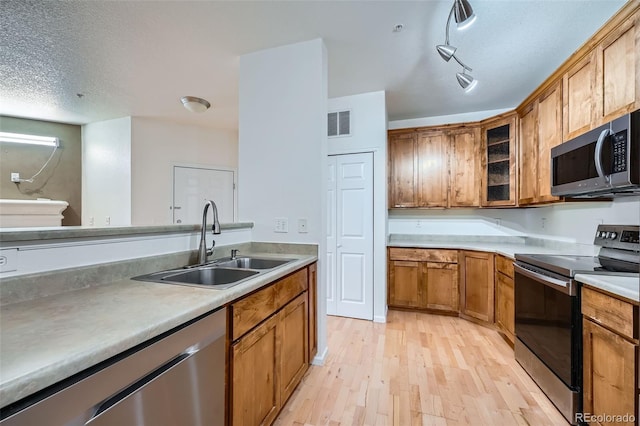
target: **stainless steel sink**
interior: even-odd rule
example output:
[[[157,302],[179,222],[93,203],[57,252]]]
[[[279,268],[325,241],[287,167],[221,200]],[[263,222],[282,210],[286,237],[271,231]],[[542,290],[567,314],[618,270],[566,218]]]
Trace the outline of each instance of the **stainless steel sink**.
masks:
[[[291,261],[288,259],[268,259],[264,258],[242,257],[237,257],[239,258],[218,261],[213,264],[222,267],[260,270],[271,269],[283,265]]]
[[[226,258],[221,259],[201,265],[188,266],[184,268],[158,272],[135,277],[131,279],[142,281],[170,284],[175,284],[217,289],[222,290],[239,284],[258,274],[285,264],[291,262],[291,259],[276,259],[245,257],[239,257],[234,259]]]

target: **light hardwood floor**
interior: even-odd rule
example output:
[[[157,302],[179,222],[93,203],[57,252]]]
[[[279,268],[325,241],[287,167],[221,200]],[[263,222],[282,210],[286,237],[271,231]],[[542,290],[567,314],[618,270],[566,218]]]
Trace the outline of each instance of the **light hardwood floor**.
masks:
[[[515,360],[511,349],[496,331],[459,318],[410,312],[389,311],[387,324],[337,317],[327,317],[329,354],[324,366],[312,366],[277,418],[275,425],[476,425],[499,426],[503,425],[564,426],[568,424],[561,415]]]

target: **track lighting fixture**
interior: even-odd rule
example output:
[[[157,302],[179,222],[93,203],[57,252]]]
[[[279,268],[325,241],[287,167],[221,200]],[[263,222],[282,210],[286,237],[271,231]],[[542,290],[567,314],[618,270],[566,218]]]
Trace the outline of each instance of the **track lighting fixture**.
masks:
[[[440,56],[447,62],[452,58],[463,67],[462,72],[456,74],[457,79],[461,87],[467,92],[471,91],[478,83],[467,71],[471,72],[472,69],[460,61],[455,55],[457,48],[449,44],[449,30],[452,17],[457,22],[457,29],[463,29],[475,22],[476,16],[471,6],[467,0],[454,0],[454,2],[448,16],[446,26],[446,33],[445,44],[437,45],[436,49]]]

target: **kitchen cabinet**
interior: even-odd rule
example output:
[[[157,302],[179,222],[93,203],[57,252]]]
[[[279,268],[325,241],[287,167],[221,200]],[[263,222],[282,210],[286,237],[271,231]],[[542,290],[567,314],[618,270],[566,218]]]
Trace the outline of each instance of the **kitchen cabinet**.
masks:
[[[636,11],[624,22],[613,29],[595,49],[596,63],[596,81],[597,85],[595,101],[597,101],[595,109],[596,114],[596,121],[594,127],[640,108],[640,11]]]
[[[231,366],[232,372],[232,425],[252,425],[271,424],[278,414],[280,402],[278,375],[278,361],[281,357],[277,337],[278,316],[273,316],[250,332],[232,346]]]
[[[477,126],[468,128],[456,129],[448,132],[450,151],[449,161],[450,167],[450,180],[449,189],[450,207],[476,207],[480,206],[480,193],[481,179],[480,162],[481,156],[480,145],[480,130]]]
[[[483,122],[482,127],[482,186],[481,205],[485,207],[508,206],[515,206],[517,202],[516,195],[516,152],[517,116],[514,112],[496,119]]]
[[[499,330],[512,345],[515,343],[515,320],[514,297],[514,275],[513,260],[500,255],[495,255],[495,323]]]
[[[390,133],[389,138],[389,206],[393,208],[412,207],[447,207],[448,203],[448,141],[445,135],[440,131],[423,130],[398,133]]]
[[[640,107],[640,44],[640,12],[636,11],[621,23],[613,28],[600,42],[581,59],[574,63],[563,76],[563,140],[567,141],[583,133]]]
[[[461,315],[474,318],[485,322],[494,323],[494,254],[484,252],[460,251],[460,307]]]
[[[310,333],[316,335],[316,330],[309,327],[309,281],[315,288],[316,276],[316,265],[314,264],[289,275],[235,302],[230,305],[230,329],[229,374],[231,387],[229,400],[230,423],[234,425],[247,425],[272,424],[278,413],[302,378],[308,367],[310,356]]]
[[[591,52],[586,57],[574,64],[570,70],[563,75],[563,140],[565,141],[573,138],[589,130],[594,126],[596,102],[592,101],[596,87],[596,59],[595,52]]]
[[[389,171],[389,181],[388,185],[389,199],[389,206],[394,208],[403,207],[419,207],[417,187],[418,189],[418,165],[417,134],[413,131],[408,132],[390,134],[388,145]]]
[[[596,416],[626,416],[627,421],[622,421],[614,424],[638,425],[637,415],[640,395],[638,359],[640,355],[639,343],[638,305],[585,286],[582,290],[583,338],[583,411]],[[601,423],[591,423],[601,425],[611,425],[615,423],[606,421]],[[628,416],[636,416],[635,421]]]
[[[481,138],[479,126],[465,125],[415,129],[411,131],[389,132],[389,207],[394,208],[435,208],[458,207],[480,207],[481,172],[480,167],[481,155],[479,146]]]
[[[418,203],[419,207],[447,207],[449,199],[449,180],[448,157],[449,145],[447,137],[443,132],[437,131],[421,131],[417,133],[418,188]]]
[[[388,307],[422,309],[443,312],[458,312],[458,279],[457,250],[439,250],[412,248],[389,248],[388,253]]]
[[[562,143],[562,88],[559,81],[554,84],[537,99],[523,109],[520,118],[519,202],[520,205],[536,204],[554,202],[561,199],[551,195],[551,148]]]
[[[308,362],[310,365],[317,352],[317,347],[318,343],[317,334],[317,264],[314,263],[308,267],[308,319],[309,317],[308,326]]]

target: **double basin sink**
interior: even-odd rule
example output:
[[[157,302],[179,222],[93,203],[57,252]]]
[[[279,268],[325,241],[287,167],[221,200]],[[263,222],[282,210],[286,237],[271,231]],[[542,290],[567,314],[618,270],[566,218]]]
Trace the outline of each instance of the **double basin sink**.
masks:
[[[278,267],[293,261],[292,259],[283,259],[248,257],[244,256],[235,258],[225,258],[199,265],[157,272],[131,278],[135,280],[169,284],[175,284],[218,289],[222,290],[236,285],[256,275]]]

